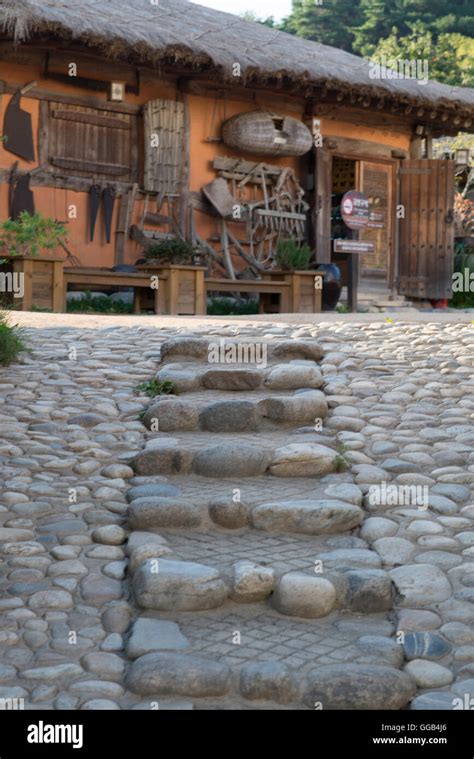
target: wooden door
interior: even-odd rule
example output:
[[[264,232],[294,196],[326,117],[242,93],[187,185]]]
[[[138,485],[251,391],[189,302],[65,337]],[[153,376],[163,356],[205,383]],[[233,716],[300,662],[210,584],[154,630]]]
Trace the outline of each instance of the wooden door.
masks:
[[[332,154],[328,149],[321,147],[315,148],[315,186],[314,209],[314,223],[316,250],[316,259],[317,263],[331,263],[331,204],[332,182]]]
[[[366,242],[372,242],[374,246],[374,252],[361,255],[360,260],[362,271],[371,274],[388,276],[391,269],[392,252],[393,212],[393,168],[392,164],[370,162],[364,160],[359,163],[359,184],[358,189],[368,197],[371,220],[368,226],[359,232],[359,240]]]
[[[405,215],[399,221],[398,292],[409,297],[425,299],[443,299],[452,297],[453,250],[454,246],[454,161],[421,159],[403,161],[400,170],[400,212]]]

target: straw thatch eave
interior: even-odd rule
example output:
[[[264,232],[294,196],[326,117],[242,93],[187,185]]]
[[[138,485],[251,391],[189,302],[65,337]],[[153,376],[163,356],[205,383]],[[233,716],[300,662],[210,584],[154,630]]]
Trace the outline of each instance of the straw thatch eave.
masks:
[[[213,79],[231,86],[242,85],[299,93],[306,97],[325,97],[329,92],[341,98],[347,96],[352,104],[359,102],[365,107],[374,107],[373,98],[378,99],[380,108],[406,107],[432,109],[447,113],[459,122],[459,128],[468,128],[474,119],[474,89],[453,87],[433,82],[422,85],[413,80],[401,79],[370,79],[368,61],[343,51],[289,35],[226,13],[219,12],[182,0],[159,0],[159,5],[152,5],[150,0],[18,0],[0,0],[0,27],[17,43],[48,38],[83,46],[109,58],[154,68],[179,67],[185,71],[211,74]],[[241,77],[234,76],[234,64],[240,65]]]

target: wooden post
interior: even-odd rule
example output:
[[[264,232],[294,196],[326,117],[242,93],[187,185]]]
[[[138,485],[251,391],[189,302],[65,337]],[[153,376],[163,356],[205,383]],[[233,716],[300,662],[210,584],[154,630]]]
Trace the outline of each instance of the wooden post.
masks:
[[[168,272],[168,306],[167,313],[171,315],[177,315],[179,312],[179,270],[172,268],[170,268]]]
[[[195,276],[195,315],[206,315],[207,311],[207,306],[205,290],[204,271],[202,270],[196,270],[194,274]]]
[[[52,308],[54,313],[60,313],[63,305],[64,297],[64,266],[63,261],[56,261],[52,263],[53,271],[52,294]]]
[[[358,289],[359,263],[358,254],[348,254],[348,307],[351,312],[357,312],[358,306],[358,300],[357,293]]]
[[[33,261],[29,259],[25,258],[20,261],[14,263],[14,271],[23,271],[24,277],[24,292],[21,310],[24,311],[31,311],[33,303]]]

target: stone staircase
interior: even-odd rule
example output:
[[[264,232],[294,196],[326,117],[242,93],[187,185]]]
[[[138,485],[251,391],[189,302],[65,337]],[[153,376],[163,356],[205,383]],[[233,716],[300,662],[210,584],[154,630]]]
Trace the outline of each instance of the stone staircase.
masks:
[[[417,691],[412,678],[402,670],[405,652],[394,634],[395,588],[378,555],[363,538],[364,496],[361,489],[348,480],[345,470],[350,464],[341,443],[360,423],[334,385],[326,384],[319,365],[323,352],[314,340],[271,340],[256,347],[238,341],[180,337],[163,343],[157,380],[173,382],[175,395],[160,396],[152,402],[143,420],[147,430],[143,449],[131,462],[136,474],[128,491],[130,535],[127,548],[135,617],[126,646],[130,664],[125,680],[129,692],[144,699],[132,708],[233,709],[403,709]],[[344,408],[343,429],[335,412]],[[257,363],[244,362],[249,354],[260,357]]]

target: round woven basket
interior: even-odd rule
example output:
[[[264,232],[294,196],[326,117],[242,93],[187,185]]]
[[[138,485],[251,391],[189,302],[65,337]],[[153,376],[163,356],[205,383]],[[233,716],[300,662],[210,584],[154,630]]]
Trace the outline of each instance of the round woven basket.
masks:
[[[236,115],[223,124],[223,140],[226,145],[240,151],[255,154],[278,156],[301,156],[307,153],[312,147],[312,138],[311,133],[304,123],[294,118],[265,111],[257,111]]]

